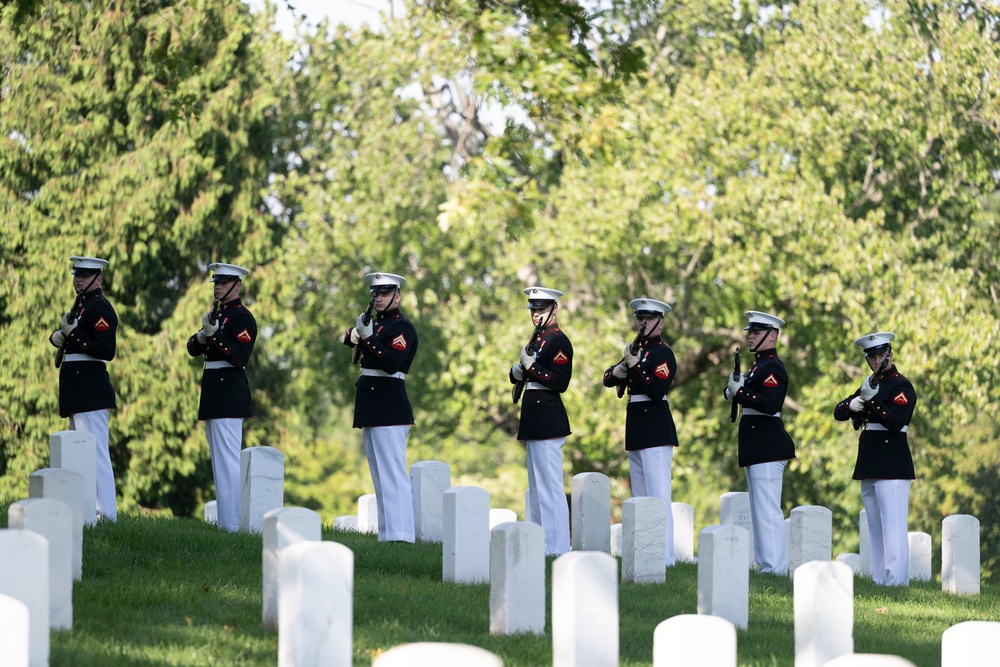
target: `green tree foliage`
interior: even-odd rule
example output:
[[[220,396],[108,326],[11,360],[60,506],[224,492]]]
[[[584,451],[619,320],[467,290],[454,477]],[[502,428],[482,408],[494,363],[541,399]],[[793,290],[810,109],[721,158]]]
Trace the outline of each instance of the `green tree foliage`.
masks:
[[[280,142],[279,95],[275,87],[285,70],[276,39],[255,39],[255,21],[239,3],[47,3],[31,19],[12,29],[13,11],[4,9],[0,43],[4,85],[0,102],[0,170],[3,174],[2,307],[3,317],[2,356],[11,361],[0,379],[6,397],[0,417],[5,492],[25,492],[27,473],[46,464],[48,434],[66,426],[57,416],[52,348],[44,341],[72,300],[67,258],[72,254],[98,255],[111,261],[104,288],[120,314],[119,353],[111,369],[120,404],[111,423],[114,461],[126,505],[189,507],[211,476],[200,430],[196,430],[198,367],[187,355],[184,344],[211,298],[206,265],[221,258],[258,267],[272,258],[284,228],[261,204],[268,176],[283,166],[271,155]]]
[[[997,259],[1000,114],[997,15],[978,3],[801,1],[780,6],[722,0],[611,0],[584,15],[574,2],[440,0],[413,4],[378,32],[325,25],[285,45],[268,24],[224,3],[163,6],[147,15],[53,4],[14,31],[5,12],[4,91],[0,111],[7,228],[3,243],[3,353],[18,362],[0,377],[8,403],[0,413],[9,491],[44,458],[45,435],[57,427],[46,334],[58,319],[56,276],[74,251],[103,249],[112,261],[111,292],[127,329],[114,375],[123,404],[111,422],[125,501],[186,512],[209,484],[203,436],[194,421],[198,370],[182,347],[206,302],[205,263],[223,257],[248,264],[262,338],[252,375],[261,418],[248,422],[248,443],[277,445],[286,453],[287,501],[334,514],[350,511],[357,495],[371,489],[358,433],[350,428],[356,369],[340,339],[367,302],[363,274],[377,269],[406,275],[402,309],[418,326],[422,346],[406,383],[418,415],[410,437],[410,460],[439,459],[451,464],[453,483],[483,484],[499,505],[520,508],[525,478],[506,372],[531,332],[521,288],[536,282],[566,290],[559,319],[576,346],[575,376],[566,398],[574,433],[565,449],[569,473],[597,470],[611,476],[616,502],[629,497],[623,404],[600,382],[632,335],[628,300],[642,294],[672,303],[666,334],[680,361],[671,399],[681,441],[674,460],[674,498],[695,504],[699,526],[715,522],[718,494],[744,488],[722,386],[748,309],[769,310],[787,319],[780,346],[792,381],[783,416],[798,446],[798,459],[786,473],[785,507],[819,503],[835,510],[837,550],[855,549],[860,493],[852,475],[858,433],[832,419],[833,408],[868,372],[852,341],[872,329],[897,332],[896,360],[921,395],[909,435],[919,475],[911,494],[911,528],[938,536],[943,515],[970,512],[983,521],[984,573],[997,572],[1000,522],[993,496],[1000,382]]]

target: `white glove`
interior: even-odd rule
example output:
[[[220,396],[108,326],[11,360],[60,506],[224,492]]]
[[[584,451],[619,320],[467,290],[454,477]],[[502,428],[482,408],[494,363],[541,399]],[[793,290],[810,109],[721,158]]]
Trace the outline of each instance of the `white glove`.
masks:
[[[205,334],[206,338],[213,336],[218,331],[219,327],[218,323],[212,323],[210,320],[210,313],[204,313],[202,320],[202,327],[201,331]]]
[[[65,341],[66,336],[61,329],[54,331],[50,337],[50,341],[54,346],[58,347],[62,347]]]
[[[196,334],[196,338],[199,344],[205,345],[208,341],[208,337],[203,330],[199,330]]]
[[[520,362],[524,369],[530,368],[534,363],[536,359],[536,353],[527,353],[526,346],[521,348],[520,353]]]
[[[62,317],[61,322],[61,331],[65,336],[69,336],[70,334],[78,325],[79,318],[76,318],[71,324],[68,320],[68,313]]]
[[[626,345],[623,354],[624,358],[624,362],[626,366],[630,368],[638,363],[639,359],[638,354],[632,354],[630,345]]]
[[[728,385],[724,390],[724,396],[727,401],[731,403],[734,401],[734,396],[729,390]]]
[[[860,394],[861,398],[865,401],[871,400],[878,392],[879,386],[871,387],[870,384],[871,380],[868,378],[861,383]]]
[[[735,374],[731,373],[729,377],[728,385],[727,387],[729,395],[729,400],[732,401],[739,389],[744,386],[745,375],[741,374],[738,379],[735,378]]]
[[[860,413],[864,411],[865,407],[865,402],[860,396],[856,396],[850,401],[849,406],[851,412]]]
[[[357,317],[355,329],[360,341],[364,340],[373,335],[374,328],[373,323],[371,319],[367,324],[363,321],[365,316],[363,312]]]
[[[520,382],[523,378],[525,370],[524,366],[518,361],[511,369],[511,373],[516,381]]]
[[[360,336],[356,328],[351,328],[349,334],[349,339],[352,344],[357,345],[360,340]]]
[[[624,362],[620,362],[622,363],[617,364],[612,371],[612,374],[615,378],[622,379],[626,378],[628,374],[628,370]]]

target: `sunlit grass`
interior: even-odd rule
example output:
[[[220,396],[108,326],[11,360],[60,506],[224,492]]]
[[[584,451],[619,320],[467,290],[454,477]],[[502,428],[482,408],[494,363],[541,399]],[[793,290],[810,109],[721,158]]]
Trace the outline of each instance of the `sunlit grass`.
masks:
[[[159,665],[276,665],[278,636],[261,628],[261,537],[223,533],[201,521],[122,514],[117,524],[102,524],[85,530],[84,578],[74,586],[74,625],[72,631],[52,633],[51,662],[52,666]],[[373,536],[325,530],[324,537],[346,544],[355,553],[354,665],[368,667],[374,656],[401,643],[419,641],[457,642],[478,645],[501,656],[506,667],[551,665],[551,619],[547,619],[546,634],[496,637],[489,634],[489,585],[454,585],[441,582],[441,545],[378,543]],[[955,596],[942,593],[939,582],[915,583],[906,588],[882,588],[865,579],[855,579],[855,652],[901,655],[920,667],[940,665],[941,634],[952,625],[965,620],[1000,620],[1000,592],[984,585],[981,596]],[[653,633],[657,624],[673,615],[697,613],[697,565],[682,563],[668,570],[665,584],[619,586],[621,666],[651,666]],[[794,665],[793,586],[788,577],[750,574],[749,630],[737,632],[740,666],[790,666]],[[6,505],[0,505],[0,526],[6,526]],[[548,586],[551,579],[551,558],[547,570]]]

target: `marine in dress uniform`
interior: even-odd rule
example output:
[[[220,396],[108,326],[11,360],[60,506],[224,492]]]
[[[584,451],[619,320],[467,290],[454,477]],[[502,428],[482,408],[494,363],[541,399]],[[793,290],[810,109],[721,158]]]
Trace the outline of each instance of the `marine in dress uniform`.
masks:
[[[638,328],[643,334],[638,340],[640,347],[634,354],[629,344],[625,346],[622,361],[607,369],[604,375],[604,385],[611,388],[626,384],[628,397],[626,420],[626,449],[629,455],[632,497],[649,496],[662,499],[666,506],[666,561],[668,566],[674,565],[673,530],[671,484],[673,448],[678,445],[676,429],[667,398],[676,370],[676,360],[673,351],[661,338],[664,315],[672,309],[667,303],[651,299],[641,298],[630,301]]]
[[[871,547],[872,577],[876,583],[888,585],[907,585],[909,580],[908,563],[908,493],[915,473],[907,438],[908,427],[917,401],[917,395],[910,381],[899,373],[892,361],[891,341],[896,337],[892,332],[876,332],[857,339],[854,344],[863,350],[868,366],[875,371],[887,360],[880,378],[871,377],[863,380],[860,388],[835,406],[834,417],[839,421],[854,420],[856,429],[861,429],[857,459],[853,479],[861,481],[862,498],[866,513]]]
[[[202,328],[188,339],[187,350],[192,357],[204,355],[204,368],[201,383],[201,394],[198,419],[204,420],[217,496],[217,518],[220,529],[236,532],[239,526],[240,488],[240,454],[242,447],[242,427],[244,419],[252,416],[251,393],[245,369],[253,351],[257,335],[256,320],[240,299],[243,276],[250,274],[246,268],[230,264],[214,263],[208,266],[213,272],[215,306],[202,317]]]
[[[373,318],[366,322],[364,312],[358,317],[354,327],[348,329],[343,341],[347,346],[360,348],[361,375],[356,384],[354,427],[362,429],[366,454],[377,500],[379,541],[414,542],[415,533],[411,485],[406,463],[406,442],[410,426],[414,423],[413,411],[405,387],[405,379],[417,351],[418,341],[415,326],[399,311],[400,289],[406,280],[402,276],[386,273],[370,273],[365,276],[373,302]]]
[[[510,383],[525,382],[517,439],[523,441],[526,447],[529,490],[529,520],[541,525],[545,534],[546,553],[558,556],[570,550],[569,513],[564,484],[561,450],[571,432],[568,417],[560,395],[567,389],[572,376],[573,348],[569,339],[557,324],[558,298],[564,294],[558,290],[535,286],[523,290],[528,297],[528,306],[536,331],[537,339],[532,351],[526,346],[521,348],[520,359],[509,371]]]
[[[748,324],[745,329],[749,346],[756,359],[749,371],[737,378],[731,373],[724,393],[727,399],[743,406],[738,435],[738,464],[744,468],[748,486],[754,542],[754,558],[760,572],[783,574],[787,572],[787,541],[781,504],[782,474],[789,460],[795,458],[794,444],[784,427],[781,412],[788,386],[788,376],[776,349],[778,333],[785,321],[773,315],[757,311],[747,311]]]
[[[59,378],[59,401],[60,417],[69,417],[69,429],[92,433],[96,440],[96,507],[98,519],[116,521],[116,489],[109,448],[109,411],[116,408],[116,398],[106,366],[115,356],[118,320],[114,309],[102,292],[103,270],[109,263],[106,259],[73,256],[73,283],[78,295],[73,309],[61,318],[60,328],[49,336],[50,343],[59,349],[56,359],[61,359]]]

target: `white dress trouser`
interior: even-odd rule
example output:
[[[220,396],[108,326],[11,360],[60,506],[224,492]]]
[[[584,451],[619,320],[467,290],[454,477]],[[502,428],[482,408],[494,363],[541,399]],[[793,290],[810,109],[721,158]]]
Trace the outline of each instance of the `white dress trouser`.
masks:
[[[782,476],[788,461],[774,461],[746,466],[745,471],[748,486],[754,542],[754,559],[758,566],[760,572],[786,574],[788,568],[786,532],[781,504]]]
[[[565,443],[566,437],[526,441],[527,465],[531,514],[544,529],[546,553],[550,555],[560,555],[570,550],[569,512],[563,479],[563,472],[561,448]]]
[[[396,426],[364,427],[363,434],[366,454],[376,495],[378,518],[378,541],[414,542],[415,534],[412,492],[410,479],[406,465],[406,441],[409,425]]]
[[[242,418],[205,419],[206,433],[209,445],[214,480],[216,488],[217,508],[217,524],[219,528],[235,533],[239,526],[240,490],[240,455],[242,447]]]
[[[675,562],[673,535],[672,496],[672,485],[671,481],[673,446],[662,446],[638,450],[629,452],[630,476],[633,497],[649,496],[659,498],[666,503],[666,564],[671,567]]]
[[[911,481],[907,479],[861,480],[861,487],[863,504],[866,512],[870,540],[872,576],[875,583],[887,585],[908,585],[909,578],[908,565],[909,558],[907,520],[908,516],[908,497]]]
[[[109,449],[109,409],[97,410],[73,414],[69,418],[70,429],[87,432],[95,435],[96,445],[96,503],[97,519],[116,521],[117,517],[116,502],[116,489]]]

